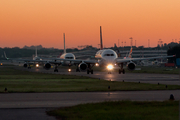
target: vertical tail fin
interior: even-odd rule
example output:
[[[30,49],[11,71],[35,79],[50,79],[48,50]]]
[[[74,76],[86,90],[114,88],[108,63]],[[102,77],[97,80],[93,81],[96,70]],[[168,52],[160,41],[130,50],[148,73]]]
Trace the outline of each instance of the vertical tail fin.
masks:
[[[100,49],[102,50],[103,49],[102,36],[101,25],[100,27]]]
[[[5,50],[4,52],[4,57],[8,60],[7,56],[6,55]]]
[[[132,58],[132,47],[131,47],[128,57],[128,58]]]
[[[37,57],[37,47],[36,45],[35,53],[35,57]]]
[[[66,53],[65,40],[65,33],[63,33],[64,43],[64,53]]]

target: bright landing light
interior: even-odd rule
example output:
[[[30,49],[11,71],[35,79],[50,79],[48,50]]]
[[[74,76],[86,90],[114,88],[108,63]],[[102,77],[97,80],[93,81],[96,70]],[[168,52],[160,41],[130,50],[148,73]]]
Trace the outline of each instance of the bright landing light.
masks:
[[[108,71],[109,70],[112,70],[113,68],[113,64],[112,66],[111,64],[107,66]]]
[[[39,67],[39,64],[36,64],[36,67]]]
[[[99,66],[98,62],[97,64],[96,62],[95,66]]]
[[[68,69],[69,72],[71,72],[71,69]]]

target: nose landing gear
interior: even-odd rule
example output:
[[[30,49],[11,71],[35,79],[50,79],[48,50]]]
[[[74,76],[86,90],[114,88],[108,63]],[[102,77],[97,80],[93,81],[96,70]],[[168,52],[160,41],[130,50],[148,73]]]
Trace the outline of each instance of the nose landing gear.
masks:
[[[121,74],[125,74],[125,70],[123,68],[123,63],[122,63],[118,66],[120,66],[119,73],[119,74],[123,73]]]

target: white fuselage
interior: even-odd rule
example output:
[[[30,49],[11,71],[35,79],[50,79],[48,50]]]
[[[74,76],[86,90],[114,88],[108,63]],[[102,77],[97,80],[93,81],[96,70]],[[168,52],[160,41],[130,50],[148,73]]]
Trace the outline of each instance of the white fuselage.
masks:
[[[42,60],[40,57],[36,56],[32,58],[34,59],[32,60]]]
[[[109,64],[110,64],[114,65],[115,63],[115,59],[118,58],[117,54],[114,50],[110,49],[102,49],[104,50],[100,50],[95,54],[95,58],[98,59],[99,66],[105,66]]]
[[[75,60],[75,55],[71,53],[65,53],[61,55],[60,58],[60,59],[64,59]],[[68,66],[73,64],[72,61],[64,61],[62,60],[61,62],[63,66]]]

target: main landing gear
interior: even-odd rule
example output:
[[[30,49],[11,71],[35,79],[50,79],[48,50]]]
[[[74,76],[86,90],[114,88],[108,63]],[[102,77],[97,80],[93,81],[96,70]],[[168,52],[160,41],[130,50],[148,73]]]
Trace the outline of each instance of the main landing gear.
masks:
[[[79,69],[77,64],[76,72],[80,72],[80,69]]]
[[[28,63],[28,69],[31,69],[31,67]]]
[[[119,69],[119,74],[122,74],[120,73],[125,74],[125,70],[123,69]]]
[[[120,64],[119,74],[122,74],[120,73],[125,74],[125,70],[123,68],[123,63]]]
[[[89,70],[88,68],[87,70],[87,74],[91,73],[92,75],[93,73],[93,69]]]
[[[90,65],[92,64],[88,64],[87,73],[88,75],[89,73],[93,74],[93,70],[92,67],[96,64]]]
[[[55,67],[54,72],[58,72],[58,71],[57,67],[59,66],[55,65]]]

